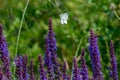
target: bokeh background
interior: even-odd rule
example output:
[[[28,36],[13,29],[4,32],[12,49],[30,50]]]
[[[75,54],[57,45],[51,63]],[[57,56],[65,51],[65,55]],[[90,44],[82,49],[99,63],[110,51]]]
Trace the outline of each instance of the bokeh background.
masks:
[[[58,47],[57,53],[62,62],[65,58],[68,62],[70,66],[71,64],[72,58],[75,54],[80,40],[81,41],[80,48],[80,49],[77,54],[80,54],[82,48],[86,48],[86,54],[85,59],[86,57],[87,64],[89,67],[89,71],[91,71],[91,64],[88,49],[89,41],[88,43],[89,34],[89,30],[92,29],[98,36],[98,42],[101,55],[102,67],[102,69],[105,75],[106,79],[107,80],[108,74],[108,66],[110,66],[109,59],[109,44],[110,40],[113,40],[115,44],[115,54],[117,58],[118,64],[118,72],[119,70],[120,71],[120,42],[120,22],[116,17],[112,10],[110,8],[110,4],[113,3],[115,4],[117,13],[120,17],[120,0],[30,0],[28,7],[26,11],[25,16],[22,27],[20,38],[18,53],[19,55],[26,54],[29,56],[29,59],[34,58],[35,63],[34,63],[37,67],[37,57],[39,54],[44,55],[45,39],[46,34],[47,36],[48,28],[48,19],[51,18],[53,22],[53,26],[56,37],[57,43],[57,49]],[[3,26],[4,32],[4,34],[8,43],[11,59],[12,60],[14,59],[18,33],[22,16],[27,0],[0,0],[0,22],[4,27]],[[60,16],[58,16],[62,13],[68,13],[69,16],[68,20],[68,24],[62,25],[60,22]],[[120,72],[119,72],[119,76],[120,76]]]

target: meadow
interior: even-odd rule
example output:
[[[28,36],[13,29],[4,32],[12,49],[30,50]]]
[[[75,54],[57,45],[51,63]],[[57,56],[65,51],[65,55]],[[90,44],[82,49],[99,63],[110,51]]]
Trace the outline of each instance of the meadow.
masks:
[[[88,0],[82,1],[84,0],[60,0],[62,1],[56,0],[19,0],[21,1],[13,0],[1,0],[0,3],[0,23],[2,26],[3,30],[2,30],[6,40],[10,57],[10,70],[13,74],[12,78],[16,77],[15,76],[15,67],[14,69],[16,63],[14,62],[16,57],[27,55],[27,58],[28,62],[27,66],[30,65],[31,59],[33,59],[34,69],[35,76],[37,73],[39,78],[39,72],[38,68],[39,68],[38,62],[39,64],[38,56],[41,55],[44,62],[44,59],[46,51],[46,36],[48,35],[49,31],[49,19],[53,20],[52,21],[52,26],[56,41],[56,48],[57,59],[63,66],[63,62],[66,61],[68,65],[67,68],[68,72],[66,72],[70,75],[72,71],[73,64],[75,64],[77,58],[79,60],[77,65],[80,67],[81,65],[80,58],[81,60],[81,54],[83,47],[85,50],[85,55],[84,57],[86,61],[86,64],[88,68],[88,72],[90,79],[94,75],[93,73],[91,56],[90,55],[90,51],[88,47],[90,46],[90,35],[91,29],[97,38],[99,49],[101,66],[101,71],[103,74],[104,80],[109,80],[109,68],[111,65],[110,50],[110,41],[112,40],[114,44],[114,54],[116,57],[117,62],[118,76],[120,76],[120,61],[119,63],[120,57],[119,55],[120,51],[120,33],[119,35],[120,29],[119,30],[120,24],[120,1],[118,0],[113,0],[105,1],[107,0],[102,1],[92,0],[86,1]],[[67,13],[68,15],[68,19],[67,24],[61,24],[59,15],[63,13]],[[1,66],[3,65],[1,60]],[[114,79],[112,80],[116,80],[118,79]],[[46,66],[45,69],[47,69]]]

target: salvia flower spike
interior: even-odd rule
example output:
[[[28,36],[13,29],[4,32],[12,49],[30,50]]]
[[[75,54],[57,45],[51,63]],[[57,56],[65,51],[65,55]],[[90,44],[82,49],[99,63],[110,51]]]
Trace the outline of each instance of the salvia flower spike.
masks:
[[[49,30],[48,35],[49,43],[49,47],[51,54],[51,58],[53,66],[53,70],[55,74],[55,78],[57,78],[59,80],[61,79],[61,74],[62,76],[60,69],[61,69],[60,64],[60,63],[57,58],[57,53],[56,55],[57,48],[55,35],[53,31],[52,21],[53,20],[49,19]]]
[[[39,66],[40,78],[42,80],[47,80],[46,73],[44,69],[44,65],[42,61],[42,57],[40,56],[38,57],[39,61]],[[52,80],[51,77],[50,80]],[[50,76],[49,75],[49,77],[50,77]],[[49,80],[49,79],[48,78],[48,80]]]
[[[7,47],[8,47],[7,43],[3,34],[2,27],[2,25],[0,25],[0,54],[1,54],[0,58],[1,56],[2,66],[4,76],[8,79],[10,79],[11,72],[10,71],[10,63],[9,52]]]
[[[48,44],[50,43],[48,41],[49,40],[48,37],[46,38],[46,46],[45,46],[45,56],[44,56],[44,60],[45,62],[44,62],[47,68],[47,74],[49,76],[49,80],[51,80],[54,79],[54,75],[53,75],[54,73],[53,73],[53,64],[52,64],[52,60],[51,60],[51,52],[50,52],[50,49]],[[39,59],[39,60],[41,60]],[[40,61],[39,62],[40,62]]]
[[[27,63],[28,57],[29,56],[26,55],[22,56],[22,75],[24,80],[28,80],[28,76],[27,69]]]
[[[85,58],[84,59],[85,49],[83,47],[81,54],[81,70],[82,80],[88,80],[88,71]]]
[[[92,30],[90,30],[90,34],[89,43],[90,41],[89,50],[92,63],[93,76],[95,80],[103,80],[103,74],[101,68],[100,55],[100,53],[98,47],[97,38]]]
[[[73,70],[72,76],[73,74],[72,79],[73,80],[82,80],[81,76],[82,77],[80,74],[80,68],[79,70],[78,66],[75,56],[73,59],[73,68],[72,72]]]
[[[111,75],[113,79],[114,80],[118,80],[118,76],[117,67],[117,63],[116,58],[114,54],[114,46],[113,41],[110,41],[110,56],[111,68],[111,73],[112,71]]]
[[[67,71],[66,62],[64,62],[62,70],[63,72],[63,75],[62,73],[63,80],[65,80],[63,79],[67,80]]]
[[[18,80],[23,80],[22,69],[22,58],[23,57],[19,56],[15,58],[16,70],[16,75]]]
[[[0,66],[0,80],[3,80],[3,76],[2,69]]]
[[[33,62],[33,58],[30,62],[30,68],[29,66],[30,74],[30,78],[29,76],[30,80],[35,80],[34,73],[34,69]]]

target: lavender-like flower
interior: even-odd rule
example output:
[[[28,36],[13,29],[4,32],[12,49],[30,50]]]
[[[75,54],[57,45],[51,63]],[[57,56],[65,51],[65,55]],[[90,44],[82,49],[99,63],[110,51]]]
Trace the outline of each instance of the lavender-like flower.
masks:
[[[27,64],[28,56],[26,55],[24,56],[22,56],[22,72],[23,80],[28,80],[28,76],[27,69]]]
[[[31,60],[30,63],[30,68],[29,66],[30,74],[30,80],[35,80],[34,75],[34,69],[33,64],[33,60]]]
[[[42,61],[42,57],[40,56],[38,57],[39,61],[39,68],[40,76],[40,80],[52,80],[51,75],[50,77],[49,75],[50,79],[47,79],[45,69],[44,71],[44,66]]]
[[[2,69],[0,66],[0,80],[3,80],[3,76]]]
[[[73,59],[73,71],[72,76],[73,74],[72,80],[83,80],[81,78],[80,71],[78,67],[78,66],[75,56]]]
[[[116,58],[114,54],[114,46],[113,41],[110,41],[110,56],[111,68],[111,73],[112,71],[111,75],[113,80],[118,80],[118,76],[117,67],[117,63]]]
[[[23,57],[19,56],[15,58],[16,70],[16,75],[19,80],[23,80],[22,67],[22,58]]]
[[[67,80],[71,80],[70,74],[69,76],[68,74]]]
[[[53,70],[55,75],[55,79],[56,79],[60,80],[62,76],[60,69],[61,69],[59,61],[57,59],[57,54],[56,53],[57,49],[55,35],[53,31],[52,22],[51,18],[50,20],[49,18],[49,30],[48,35],[49,43],[49,47],[51,54],[51,58],[53,66]]]
[[[45,53],[45,57],[44,57],[46,68],[47,66],[47,70],[48,80],[54,80],[54,76],[53,73],[54,75],[53,70],[53,66],[51,58],[50,49],[49,50],[48,40],[50,39],[46,38],[46,42]]]
[[[2,25],[0,25],[0,52],[1,56],[0,56],[2,63],[2,67],[4,76],[6,76],[6,78],[10,80],[10,74],[11,76],[10,69],[10,63],[9,52],[7,46],[8,48],[5,38],[2,33],[3,33],[2,30]]]
[[[49,43],[50,51],[54,53],[50,53],[53,54],[57,51],[56,42],[55,35],[53,31],[52,22],[51,18],[50,20],[49,18],[49,30],[48,35]]]
[[[67,79],[68,77],[66,72],[67,72],[66,62],[64,62],[62,70],[63,71],[63,75],[62,76],[63,80],[69,80]]]
[[[92,63],[93,75],[94,79],[97,80],[103,80],[103,76],[101,68],[100,55],[99,48],[98,50],[97,38],[92,30],[90,30],[90,37],[89,41],[90,43],[89,50]]]
[[[52,22],[51,18],[50,20],[49,18],[49,30],[48,35],[46,39],[46,46],[45,59],[45,63],[46,65],[50,64],[51,68],[51,70],[54,75],[51,76],[54,78],[60,80],[62,76],[60,69],[61,69],[59,61],[58,62],[57,57],[56,50],[57,52],[56,42],[55,35],[53,31]],[[47,57],[48,55],[49,57],[50,58]],[[48,58],[48,59],[47,60],[47,58]],[[49,60],[49,61],[48,62],[48,60]],[[49,66],[49,68],[50,68],[50,67]]]
[[[82,80],[88,80],[88,71],[85,58],[84,59],[85,49],[82,49],[81,56],[81,72]]]

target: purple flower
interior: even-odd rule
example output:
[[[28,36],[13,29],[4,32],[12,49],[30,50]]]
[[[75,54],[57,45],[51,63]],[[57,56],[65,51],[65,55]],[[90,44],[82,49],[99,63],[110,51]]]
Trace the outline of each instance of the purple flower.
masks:
[[[22,72],[23,80],[28,80],[28,76],[27,69],[27,64],[28,56],[26,55],[24,56],[22,56]]]
[[[84,59],[85,49],[82,49],[81,58],[81,72],[82,80],[88,80],[88,71],[86,63],[86,60]]]
[[[31,60],[30,63],[30,68],[29,66],[30,74],[30,80],[35,80],[34,75],[34,69],[33,64],[33,60]]]
[[[101,68],[100,55],[99,48],[98,50],[97,38],[92,30],[90,30],[90,36],[89,41],[90,43],[89,50],[92,63],[93,75],[94,79],[97,80],[103,80],[103,76]]]
[[[70,80],[70,75],[67,74],[67,68],[66,64],[67,64],[65,60],[62,68],[62,80]]]
[[[68,80],[67,77],[68,79],[67,72],[66,62],[64,62],[62,70],[63,72],[62,76],[63,80]]]
[[[116,58],[114,54],[114,46],[113,41],[110,41],[110,56],[111,68],[111,76],[113,79],[114,80],[118,80],[118,76],[117,67],[117,63]]]
[[[3,76],[2,69],[0,66],[0,80],[3,80]]]
[[[57,52],[56,42],[55,35],[53,31],[52,22],[51,18],[50,20],[49,18],[49,29],[48,34],[46,40],[46,46],[45,59],[45,65],[49,66],[47,65],[50,64],[49,68],[50,68],[52,72],[51,73],[55,74],[51,76],[54,78],[60,80],[62,76],[60,69],[61,69],[59,61],[58,62],[57,57],[56,50]]]
[[[40,56],[38,57],[39,61],[39,66],[40,78],[42,80],[52,80],[51,75],[50,77],[49,75],[50,79],[47,79],[45,69],[44,71],[44,66],[42,61],[42,57]],[[50,72],[49,74],[51,74]]]
[[[56,53],[57,49],[55,35],[53,31],[52,22],[52,21],[53,20],[49,19],[49,28],[48,37],[49,41],[48,39],[49,43],[48,42],[49,46],[50,51],[49,51],[51,54],[51,58],[53,66],[53,70],[55,75],[55,79],[56,79],[60,80],[62,76],[60,69],[61,69],[59,61],[57,59],[57,54]]]
[[[55,79],[54,78],[54,77],[53,73],[54,75],[53,70],[53,64],[52,63],[50,51],[48,43],[48,38],[46,38],[46,42],[45,53],[45,57],[44,57],[46,68],[47,66],[47,74],[49,78],[49,80]],[[42,60],[41,59],[41,61],[42,61]],[[40,61],[39,60],[39,62],[40,62]]]
[[[5,38],[2,33],[3,33],[2,30],[2,25],[0,25],[0,52],[1,56],[0,56],[2,63],[3,74],[5,75],[7,79],[10,79],[10,74],[11,76],[10,69],[10,61],[8,49],[7,46],[8,48]]]
[[[72,76],[73,74],[72,80],[83,80],[81,78],[80,71],[78,67],[78,66],[75,56],[73,59],[73,72]]]
[[[47,67],[51,62],[51,66],[52,64],[51,55],[49,45],[48,39],[49,40],[47,36],[46,41],[45,50],[45,54],[44,58],[45,64]]]
[[[23,80],[22,67],[22,58],[23,57],[19,56],[15,58],[16,70],[16,75],[19,80]]]
[[[54,52],[50,54],[54,54],[55,51],[56,53],[57,49],[56,42],[54,31],[53,33],[52,21],[53,20],[49,19],[49,30],[48,34],[49,44],[50,49],[51,47],[50,51],[52,52]]]
[[[71,80],[70,74],[69,76],[68,74],[67,80]]]

